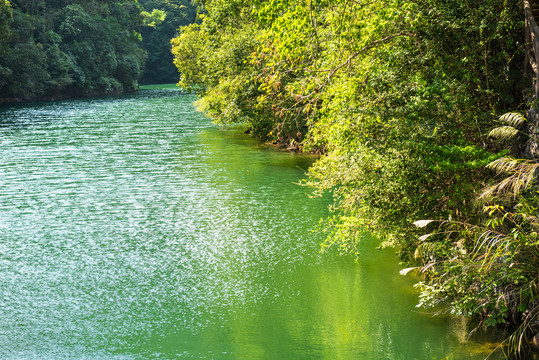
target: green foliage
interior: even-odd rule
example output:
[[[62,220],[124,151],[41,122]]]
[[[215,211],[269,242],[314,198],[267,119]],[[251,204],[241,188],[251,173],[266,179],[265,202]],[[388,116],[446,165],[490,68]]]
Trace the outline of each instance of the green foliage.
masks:
[[[495,112],[504,109],[514,97],[520,78],[512,58],[521,51],[506,40],[513,36],[512,29],[519,24],[517,3],[492,2],[483,8],[488,17],[458,1],[451,3],[432,1],[426,6],[411,2],[361,4],[344,1],[302,3],[291,1],[261,4],[258,14],[271,29],[261,36],[268,41],[253,61],[263,61],[267,80],[263,100],[302,113],[309,129],[305,145],[310,149],[324,149],[327,153],[309,172],[310,177],[305,183],[322,191],[331,191],[335,197],[335,207],[343,223],[358,229],[345,236],[329,236],[337,244],[354,244],[349,237],[360,233],[365,226],[399,249],[402,257],[410,259],[414,248],[412,219],[426,215],[444,218],[459,216],[464,217],[474,212],[471,200],[487,173],[483,167],[497,157],[485,151],[486,133]],[[490,68],[503,69],[502,74],[491,75]],[[280,96],[290,103],[273,101]],[[274,10],[279,16],[273,18],[267,14]],[[275,91],[275,83],[281,84],[281,91]],[[503,56],[497,52],[493,48],[505,50]],[[488,8],[500,9],[498,14]]]
[[[0,56],[6,49],[9,38],[10,32],[9,23],[12,18],[12,9],[9,1],[5,0],[0,0]]]
[[[259,51],[265,51],[265,40],[260,36],[263,31],[253,7],[259,1],[237,0],[235,1],[204,1],[204,10],[199,15],[200,23],[182,28],[180,35],[173,40],[174,61],[181,74],[180,85],[188,89],[196,91],[201,98],[198,104],[200,109],[220,123],[243,122],[249,126],[253,134],[261,138],[298,148],[307,130],[304,114],[285,88],[287,80],[297,76],[289,72],[285,79],[278,72],[278,67],[266,66],[267,57],[257,58]]]
[[[428,261],[419,269],[427,278],[416,286],[420,291],[420,306],[429,307],[441,304],[449,305],[451,312],[456,314],[481,316],[481,323],[490,326],[505,324],[520,325],[507,341],[511,352],[521,352],[526,350],[528,346],[526,339],[538,332],[535,320],[539,314],[537,274],[539,270],[539,244],[537,210],[539,206],[539,193],[534,190],[512,202],[509,209],[499,204],[485,206],[485,216],[476,219],[477,225],[455,221],[434,222],[439,226],[418,246],[417,256]]]
[[[515,324],[519,326],[506,342],[509,352],[522,354],[528,349],[529,341],[539,330],[536,320],[539,313],[539,295],[537,274],[539,270],[539,189],[536,179],[538,164],[536,160],[519,159],[507,156],[495,160],[487,166],[501,178],[485,188],[480,197],[484,205],[484,216],[478,215],[465,222],[452,220],[437,222],[438,226],[430,234],[422,236],[416,255],[424,261],[420,271],[426,274],[426,280],[416,285],[420,291],[420,305],[427,307],[449,302],[452,313],[480,316],[484,325]],[[498,135],[507,128],[515,129],[527,121],[523,116],[515,113],[508,113],[499,118],[505,125],[490,134]],[[429,252],[422,249],[432,249],[432,244],[445,244],[445,253],[436,249]],[[501,138],[508,139],[503,133]]]
[[[142,46],[148,55],[146,59],[145,67],[142,75],[141,82],[146,84],[161,83],[174,83],[178,81],[179,74],[173,63],[170,40],[178,34],[178,28],[195,22],[195,9],[190,0],[143,0],[139,1],[144,9],[142,13],[145,26],[141,29],[142,39]],[[149,18],[145,14],[154,14]]]
[[[49,0],[30,1],[14,0],[11,4],[13,15],[9,23],[9,36],[2,35],[4,27],[0,26],[0,40],[7,39],[2,41],[4,54],[0,59],[0,98],[5,99],[89,95],[135,91],[138,87],[138,80],[144,60],[144,53],[139,47],[139,36],[136,30],[141,26],[140,9],[135,0],[112,1],[96,0],[83,2],[75,1]],[[0,25],[5,17],[5,7],[8,3],[3,0],[0,11]]]
[[[251,55],[263,43],[256,35],[260,30],[253,17],[249,1],[222,1],[205,2],[205,12],[200,15],[201,23],[183,27],[179,36],[172,40],[174,62],[181,74],[179,85],[197,92],[201,98],[198,102],[198,107],[218,122],[222,123],[241,122],[248,124],[254,134],[262,138],[271,137],[274,131],[276,139],[279,131],[274,121],[273,112],[270,105],[262,105],[256,101],[264,92],[259,88],[262,83],[257,66],[249,61]]]
[[[9,69],[9,75],[5,80],[7,87],[12,95],[16,97],[23,97],[28,96],[30,97],[42,95],[44,93],[46,84],[50,79],[47,69],[47,57],[41,44],[29,43],[24,44],[20,44],[12,48],[3,58],[3,66]]]
[[[150,27],[154,28],[165,20],[166,16],[166,13],[162,10],[156,9],[152,9],[154,10],[150,13],[146,11],[141,11],[141,15],[143,18],[143,24]]]

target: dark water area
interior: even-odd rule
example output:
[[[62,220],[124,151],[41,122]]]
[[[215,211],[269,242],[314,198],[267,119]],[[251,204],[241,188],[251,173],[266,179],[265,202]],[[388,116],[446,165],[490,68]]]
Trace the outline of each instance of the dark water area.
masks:
[[[400,276],[398,263],[391,252],[376,250],[377,240],[368,238],[362,246],[364,255],[358,263],[332,253],[319,254],[323,234],[313,232],[321,218],[328,216],[328,200],[308,197],[309,189],[296,185],[315,158],[305,155],[274,151],[234,129],[219,129],[192,108],[193,97],[172,88],[149,87],[134,94],[106,98],[6,105],[0,107],[0,359],[483,359],[494,349],[495,343],[466,341],[470,326],[461,318],[449,316],[437,317],[415,308],[417,298],[412,279]]]

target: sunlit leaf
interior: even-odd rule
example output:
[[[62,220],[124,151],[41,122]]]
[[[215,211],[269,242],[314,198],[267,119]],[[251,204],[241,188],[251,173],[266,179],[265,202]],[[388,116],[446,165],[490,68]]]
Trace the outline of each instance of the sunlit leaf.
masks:
[[[418,267],[409,267],[411,268],[406,268],[399,271],[399,274],[403,276],[405,276],[410,272],[414,270],[418,269]]]
[[[413,223],[416,227],[422,228],[425,227],[429,224],[435,220],[419,220]]]
[[[513,127],[517,127],[527,121],[527,119],[522,115],[518,113],[507,113],[502,115],[499,119],[499,120],[504,122]]]
[[[419,237],[420,242],[421,241],[424,241],[433,235],[435,234],[430,233],[432,234],[426,234]]]

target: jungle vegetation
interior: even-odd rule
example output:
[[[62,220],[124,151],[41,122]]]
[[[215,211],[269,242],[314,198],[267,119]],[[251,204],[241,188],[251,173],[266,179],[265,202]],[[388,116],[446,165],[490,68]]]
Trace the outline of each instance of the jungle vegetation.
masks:
[[[68,93],[75,96],[132,91],[138,89],[138,79],[144,59],[144,52],[139,48],[140,36],[138,32],[140,12],[135,0],[110,1],[19,0],[1,1],[2,13],[11,15],[8,25],[7,45],[0,59],[0,98],[18,98],[53,97]]]
[[[141,27],[142,43],[142,48],[147,52],[144,69],[140,82],[143,84],[153,84],[176,83],[179,76],[177,68],[174,66],[170,40],[178,34],[177,30],[181,27],[195,22],[196,12],[196,8],[192,4],[190,0],[138,0],[143,8],[142,14],[146,16],[145,26]],[[148,19],[148,15],[156,16],[156,13],[162,15],[156,19]]]
[[[197,93],[197,107],[219,123],[245,122],[253,135],[293,150],[317,152],[322,155],[311,168],[303,184],[313,188],[315,194],[332,193],[334,215],[320,224],[328,236],[322,247],[360,258],[362,238],[367,230],[382,239],[381,247],[394,247],[408,268],[401,273],[416,272],[421,305],[476,318],[485,326],[509,326],[516,330],[506,344],[512,353],[524,352],[532,335],[537,334],[539,253],[536,159],[523,159],[522,147],[530,138],[523,113],[528,107],[530,80],[524,73],[524,20],[521,0],[390,0],[385,2],[346,0],[199,0],[199,21],[183,28],[173,42],[174,61],[181,74],[180,85]]]
[[[53,98],[109,94],[136,91],[140,82],[176,82],[178,75],[173,65],[170,50],[170,41],[179,26],[194,21],[194,7],[186,0],[144,0],[35,0],[0,0],[0,99],[6,101],[20,99]]]

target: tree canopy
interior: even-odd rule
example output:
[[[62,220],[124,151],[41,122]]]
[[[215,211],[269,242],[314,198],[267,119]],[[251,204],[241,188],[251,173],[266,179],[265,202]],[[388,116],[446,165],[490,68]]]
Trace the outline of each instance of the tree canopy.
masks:
[[[9,34],[4,37],[5,52],[0,59],[0,98],[11,98],[55,97],[61,94],[84,95],[130,91],[138,89],[138,79],[144,59],[144,52],[139,48],[140,35],[137,31],[140,26],[140,10],[135,0],[109,1],[102,0],[80,1],[69,1],[47,0],[35,1],[15,0],[9,5],[12,16],[8,22]]]
[[[173,65],[170,50],[170,41],[179,25],[194,21],[193,16],[188,14],[194,11],[187,0],[176,1],[168,0],[143,1],[131,0],[34,0],[0,0],[0,99],[7,100],[122,93],[137,90],[146,63],[143,81],[154,82],[176,82],[178,75]],[[143,42],[141,33],[147,38]]]

